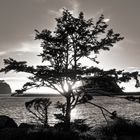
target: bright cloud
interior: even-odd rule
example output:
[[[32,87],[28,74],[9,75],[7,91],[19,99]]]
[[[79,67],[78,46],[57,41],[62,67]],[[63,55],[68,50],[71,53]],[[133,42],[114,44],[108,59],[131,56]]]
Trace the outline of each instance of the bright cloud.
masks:
[[[10,53],[14,53],[17,52],[17,55],[23,55],[25,53],[38,53],[42,51],[42,48],[40,46],[40,41],[37,41],[33,42],[23,42],[18,45],[19,46],[13,49],[9,49],[5,51],[0,51],[0,56],[6,55]]]
[[[30,42],[22,42],[19,47],[13,50],[13,52],[21,52],[25,53],[28,52],[33,53],[40,52],[41,51],[40,42],[34,42],[36,43]]]
[[[72,0],[68,2],[71,4],[72,8],[71,13],[72,11],[72,15],[73,13],[76,17],[78,15],[79,11],[79,4],[77,0]]]
[[[127,66],[126,71],[132,72],[136,71],[140,72],[140,68],[138,67],[128,67]]]
[[[129,81],[131,82],[125,83],[121,83],[120,86],[123,87],[121,86],[125,87],[124,91],[127,92],[139,92],[140,90],[140,89],[135,87],[135,81],[133,80]]]
[[[58,17],[61,16],[63,9],[69,9],[70,12],[75,16],[77,16],[79,12],[79,4],[77,0],[70,0],[70,1],[68,1],[71,8],[70,9],[69,8],[64,6],[57,11],[57,10],[52,10],[53,9],[49,10],[49,13]],[[70,10],[71,9],[71,10]]]
[[[8,52],[4,51],[0,51],[0,56],[2,56],[6,54]]]
[[[22,86],[28,81],[30,81],[26,78],[28,77],[2,77],[4,78],[0,78],[0,80],[5,80],[7,84],[8,83],[9,84],[12,90],[12,92],[15,92],[15,90],[22,89]],[[52,93],[56,94],[57,92],[52,89],[51,89],[47,87],[41,87],[39,88],[34,88],[27,91],[27,92],[32,93]]]
[[[0,80],[11,81],[17,80],[16,81],[18,80],[19,81],[27,81],[27,78],[25,77],[2,77],[4,78],[0,78]]]
[[[106,23],[110,21],[110,18],[106,18],[105,17],[104,22],[106,22]]]

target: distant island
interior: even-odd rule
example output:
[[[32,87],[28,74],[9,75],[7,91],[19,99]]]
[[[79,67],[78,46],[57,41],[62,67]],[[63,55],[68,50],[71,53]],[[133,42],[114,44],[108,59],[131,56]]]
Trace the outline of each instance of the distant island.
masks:
[[[0,80],[0,94],[11,94],[11,89],[10,85],[5,82],[4,80]]]

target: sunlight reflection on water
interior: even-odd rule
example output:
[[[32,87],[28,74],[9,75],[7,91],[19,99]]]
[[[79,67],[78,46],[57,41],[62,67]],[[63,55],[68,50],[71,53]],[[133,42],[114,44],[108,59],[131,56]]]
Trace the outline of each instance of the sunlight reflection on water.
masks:
[[[18,124],[24,122],[31,122],[33,121],[30,114],[27,111],[24,105],[26,101],[33,99],[34,98],[28,97],[12,97],[6,98],[0,98],[0,115],[7,115],[13,118]],[[112,111],[116,110],[120,116],[123,116],[127,118],[135,119],[139,119],[140,117],[140,104],[131,102],[124,99],[117,98],[113,98],[100,96],[101,97],[97,96],[99,97],[94,97],[94,98],[93,102],[100,105],[105,107],[106,108],[110,111]],[[76,107],[76,108],[72,110],[72,120],[77,119],[87,119],[87,123],[91,124],[92,125],[96,125],[101,123],[105,121],[99,109],[91,105],[86,104],[84,105],[80,105]],[[56,124],[56,120],[53,114],[58,112],[58,111],[55,107],[54,109],[54,105],[58,100],[60,101],[64,100],[60,97],[51,97],[52,102],[53,102],[52,106],[50,106],[49,111],[49,123],[53,125],[55,122]]]
[[[79,109],[75,108],[71,111],[71,118],[73,121],[76,117],[77,120],[79,117]]]

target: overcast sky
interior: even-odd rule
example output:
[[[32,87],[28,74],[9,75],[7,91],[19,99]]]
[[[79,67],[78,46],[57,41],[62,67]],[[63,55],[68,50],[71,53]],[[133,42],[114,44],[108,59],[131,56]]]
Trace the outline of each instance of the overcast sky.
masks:
[[[36,55],[42,50],[39,46],[40,42],[34,40],[35,33],[34,30],[35,29],[41,30],[46,28],[51,30],[54,28],[55,22],[54,18],[61,15],[62,8],[66,8],[71,10],[76,17],[80,10],[84,12],[86,17],[96,19],[103,13],[109,25],[109,28],[113,28],[115,32],[119,32],[125,39],[119,43],[109,52],[101,53],[99,60],[101,61],[100,66],[106,69],[112,68],[125,69],[131,71],[136,70],[140,70],[140,14],[140,0],[0,0],[0,67],[3,68],[3,59],[10,57],[14,58],[17,60],[27,60],[31,64],[35,64],[40,63],[40,59]],[[26,78],[25,74],[20,73],[20,74],[9,73],[8,75],[0,74],[0,78],[5,80],[12,86],[13,91],[22,85]],[[132,81],[131,85],[134,83]]]

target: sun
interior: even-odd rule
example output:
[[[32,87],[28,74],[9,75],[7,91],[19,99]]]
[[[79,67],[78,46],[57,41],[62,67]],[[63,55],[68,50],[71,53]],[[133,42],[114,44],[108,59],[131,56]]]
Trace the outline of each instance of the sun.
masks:
[[[81,87],[81,82],[79,82],[77,81],[72,87],[73,90],[79,87],[80,85]],[[67,82],[65,80],[64,85],[64,90],[68,92],[69,90],[69,88]]]

